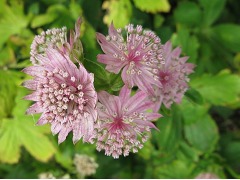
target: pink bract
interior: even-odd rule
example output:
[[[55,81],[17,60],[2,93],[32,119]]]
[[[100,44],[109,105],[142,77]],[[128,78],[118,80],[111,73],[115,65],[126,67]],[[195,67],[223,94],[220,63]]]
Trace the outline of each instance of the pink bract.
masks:
[[[119,158],[120,155],[128,156],[130,152],[136,153],[140,149],[143,147],[143,143],[147,141],[151,128],[156,128],[152,121],[161,117],[161,115],[157,113],[147,112],[153,104],[151,101],[147,100],[147,94],[142,91],[137,92],[136,94],[131,97],[131,91],[128,87],[124,86],[121,90],[119,96],[111,95],[104,91],[99,92],[98,96],[100,103],[97,105],[98,109],[98,116],[97,125],[95,129],[96,133],[97,145],[97,151],[105,150],[105,154],[109,156],[111,155],[115,158]]]

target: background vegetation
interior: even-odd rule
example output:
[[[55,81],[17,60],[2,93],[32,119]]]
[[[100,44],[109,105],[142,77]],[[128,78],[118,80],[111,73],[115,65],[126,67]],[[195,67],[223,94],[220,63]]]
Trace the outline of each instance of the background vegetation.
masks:
[[[234,0],[82,0],[0,0],[0,178],[37,178],[40,173],[47,172],[58,178],[67,175],[72,178],[81,177],[73,161],[75,154],[85,154],[95,159],[98,164],[96,173],[86,177],[91,178],[193,178],[202,173],[212,173],[221,178],[240,178],[240,56],[240,0]],[[56,141],[57,137],[51,135],[49,126],[34,126],[38,117],[26,116],[25,112],[30,102],[21,99],[28,93],[26,89],[19,86],[27,77],[20,71],[25,67],[30,65],[29,56],[31,42],[35,35],[50,28],[65,26],[69,29],[73,29],[75,21],[79,16],[83,17],[84,21],[81,31],[85,57],[90,60],[85,63],[86,68],[96,75],[95,85],[97,90],[104,89],[114,91],[118,91],[121,84],[119,78],[111,74],[106,73],[101,65],[94,69],[91,63],[96,63],[96,55],[101,52],[100,48],[95,39],[95,32],[107,33],[107,26],[113,21],[117,27],[123,27],[128,23],[139,24],[156,32],[164,43],[170,39],[174,45],[182,47],[183,55],[190,56],[189,62],[196,64],[195,73],[191,75],[190,88],[181,105],[176,105],[170,110],[164,109],[161,113],[165,116],[156,122],[161,132],[154,131],[151,138],[140,152],[118,160],[105,156],[103,152],[98,153],[93,145],[78,143],[73,145],[69,136],[65,142],[58,146]]]

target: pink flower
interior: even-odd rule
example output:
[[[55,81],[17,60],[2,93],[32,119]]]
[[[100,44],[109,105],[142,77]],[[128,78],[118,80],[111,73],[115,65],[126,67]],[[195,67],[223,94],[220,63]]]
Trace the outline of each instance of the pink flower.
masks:
[[[192,73],[195,66],[196,65],[189,63],[185,63],[188,59],[188,57],[179,57],[181,53],[181,49],[179,47],[173,50],[172,51],[172,46],[170,42],[167,42],[163,47],[163,56],[165,60],[165,64],[158,69],[158,74],[159,80],[162,84],[162,88],[154,87],[155,91],[151,93],[152,99],[155,103],[154,111],[158,111],[162,102],[167,108],[171,108],[170,107],[173,102],[180,103],[185,92],[187,91],[188,87],[188,82],[189,80],[188,75]]]
[[[109,35],[105,36],[97,32],[97,40],[105,54],[99,54],[97,57],[98,61],[106,65],[106,70],[116,74],[118,74],[122,68],[122,78],[125,84],[130,88],[137,86],[146,93],[153,83],[159,87],[162,86],[161,85],[157,75],[157,66],[161,67],[164,62],[162,55],[162,46],[160,42],[160,38],[156,36],[154,32],[150,31],[146,31],[142,29],[142,26],[138,25],[135,29],[131,23],[125,29],[123,33],[121,29],[116,30],[112,23],[109,29]],[[125,33],[127,34],[126,41],[123,36],[123,35]]]
[[[57,49],[60,51],[65,54],[68,54],[71,60],[79,62],[81,59],[83,55],[83,51],[82,44],[80,40],[80,34],[81,18],[78,18],[75,25],[75,32],[71,30],[70,33],[70,39],[69,37],[70,42],[68,44],[67,37],[67,29],[66,27],[60,28],[56,28],[48,29],[47,31],[43,31],[40,35],[35,36],[35,37],[31,45],[31,49],[30,53],[31,57],[30,58],[31,62],[35,65],[39,64],[39,60],[37,58],[39,54],[47,56],[46,55],[46,50],[50,47],[54,47],[52,48]]]
[[[31,49],[30,54],[31,55],[30,60],[34,65],[38,64],[39,62],[37,58],[38,55],[43,54],[41,55],[46,55],[46,51],[50,45],[55,48],[62,48],[63,46],[67,41],[67,31],[66,27],[62,27],[64,28],[58,28],[48,29],[47,31],[43,31],[40,35],[36,35],[31,45]]]
[[[90,139],[93,133],[94,126],[97,116],[96,104],[97,100],[97,95],[93,83],[94,79],[92,74],[87,72],[85,68],[79,63],[79,68],[70,60],[69,56],[53,48],[49,47],[47,48],[44,54],[38,54],[36,57],[39,63],[26,68],[22,71],[34,77],[34,79],[26,81],[22,85],[34,91],[32,94],[26,96],[25,99],[35,101],[35,103],[27,110],[27,114],[43,113],[37,123],[39,126],[47,123],[51,123],[51,130],[53,134],[58,134],[58,141],[59,143],[63,142],[70,131],[73,131],[73,142],[75,143],[82,138],[86,142],[90,141]]]
[[[150,100],[146,100],[147,94],[142,91],[137,92],[134,96],[130,97],[131,91],[125,85],[121,90],[119,96],[111,95],[104,91],[98,92],[98,97],[100,102],[98,105],[98,120],[96,129],[97,149],[98,151],[105,150],[105,154],[109,156],[111,155],[115,158],[119,158],[120,155],[128,156],[130,151],[134,153],[143,147],[143,143],[147,140],[150,132],[150,128],[156,128],[151,121],[162,116],[157,113],[147,112],[153,104]]]

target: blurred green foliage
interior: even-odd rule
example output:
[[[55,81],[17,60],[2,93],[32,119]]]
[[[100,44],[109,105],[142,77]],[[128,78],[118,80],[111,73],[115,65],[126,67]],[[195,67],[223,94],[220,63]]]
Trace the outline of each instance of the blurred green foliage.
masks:
[[[18,0],[0,0],[0,138],[0,178],[37,178],[41,172],[50,172],[56,177],[61,177],[65,174],[69,174],[72,178],[76,178],[76,169],[73,164],[74,153],[86,154],[95,158],[99,166],[96,173],[89,177],[98,178],[193,178],[202,173],[213,173],[222,178],[240,178],[240,84],[240,1],[235,0],[120,0]],[[171,110],[163,109],[161,113],[164,117],[155,122],[160,131],[153,131],[151,139],[140,152],[118,160],[114,159],[96,151],[93,145],[78,143],[73,145],[69,136],[65,142],[58,146],[56,138],[51,135],[48,126],[35,126],[37,116],[26,116],[24,113],[30,103],[21,98],[29,92],[20,86],[21,82],[29,77],[20,72],[22,68],[30,65],[29,57],[30,45],[35,35],[50,28],[65,26],[69,29],[73,29],[75,21],[80,15],[85,20],[81,29],[81,39],[84,47],[85,67],[95,74],[95,86],[97,90],[104,89],[116,93],[123,84],[119,75],[114,75],[106,72],[103,66],[96,61],[96,55],[101,51],[95,40],[95,32],[107,33],[107,26],[113,21],[116,27],[123,27],[128,23],[140,24],[156,32],[164,43],[171,38],[174,45],[182,48],[183,54],[190,57],[189,61],[196,64],[195,72],[191,77],[189,90],[180,105],[175,105]]]

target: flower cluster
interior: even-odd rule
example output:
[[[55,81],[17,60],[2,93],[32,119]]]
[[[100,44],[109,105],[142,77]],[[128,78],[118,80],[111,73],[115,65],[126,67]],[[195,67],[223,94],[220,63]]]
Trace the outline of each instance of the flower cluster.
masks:
[[[97,35],[97,39],[104,53],[97,56],[98,61],[106,65],[106,70],[118,74],[121,70],[121,76],[125,85],[120,92],[119,98],[104,92],[98,93],[100,104],[98,110],[97,143],[97,150],[105,149],[105,155],[111,155],[116,159],[122,154],[125,156],[132,152],[137,152],[138,148],[142,148],[143,144],[146,140],[150,129],[155,127],[151,121],[162,116],[158,112],[162,103],[168,108],[174,102],[179,103],[188,87],[188,75],[193,72],[194,65],[186,62],[188,58],[184,57],[180,58],[181,49],[177,48],[172,51],[171,43],[167,41],[166,45],[162,45],[159,37],[154,32],[147,30],[143,30],[142,26],[138,25],[135,29],[132,24],[127,25],[124,29],[116,29],[115,29],[112,23],[109,29],[109,35],[105,36],[99,33]],[[137,86],[139,90],[134,96],[130,98],[130,90],[133,86]],[[149,109],[153,109],[151,113],[148,112]]]
[[[187,83],[189,80],[187,76],[193,72],[194,65],[190,63],[186,63],[188,57],[179,57],[181,53],[180,47],[173,50],[170,41],[163,45],[162,45],[159,37],[151,31],[147,30],[143,30],[139,24],[136,28],[131,24],[127,25],[124,30],[120,29],[116,30],[112,23],[109,29],[109,35],[105,36],[99,33],[97,34],[97,38],[100,45],[105,54],[101,54],[97,56],[99,62],[106,64],[106,70],[115,73],[119,73],[122,68],[121,76],[124,82],[130,88],[136,86],[141,90],[149,94],[148,98],[152,100],[155,105],[152,109],[156,112],[158,111],[162,103],[169,109],[173,102],[180,103],[183,96],[188,87]],[[124,40],[123,34],[127,34]]]
[[[98,151],[104,150],[106,155],[118,158],[122,155],[127,157],[130,152],[136,153],[148,139],[152,128],[157,129],[152,122],[163,116],[158,113],[162,103],[169,109],[173,102],[180,103],[183,96],[188,87],[188,75],[193,72],[194,65],[190,63],[186,63],[188,57],[180,57],[181,49],[177,48],[173,50],[170,41],[163,45],[159,37],[153,32],[149,30],[143,30],[142,26],[138,25],[135,27],[131,24],[127,25],[124,29],[116,29],[112,23],[109,28],[109,35],[105,36],[97,32],[96,38],[104,53],[97,56],[97,60],[101,63],[105,64],[108,71],[117,74],[121,73],[121,75],[124,85],[121,89],[118,96],[112,95],[105,91],[96,92],[93,84],[94,80],[93,74],[89,73],[80,62],[83,57],[83,50],[80,38],[80,28],[81,20],[76,21],[75,31],[70,32],[69,43],[66,37],[67,32],[65,28],[48,30],[35,37],[31,47],[31,59],[33,66],[28,67],[23,70],[26,74],[32,75],[34,79],[25,81],[23,85],[34,92],[24,98],[36,102],[27,110],[27,114],[43,113],[37,123],[39,126],[50,122],[53,135],[58,133],[58,143],[63,142],[71,131],[73,132],[73,142],[75,143],[81,139],[85,142],[96,143],[96,147]],[[131,90],[134,86],[138,87],[137,91]],[[80,65],[78,67],[72,62],[76,62]]]

